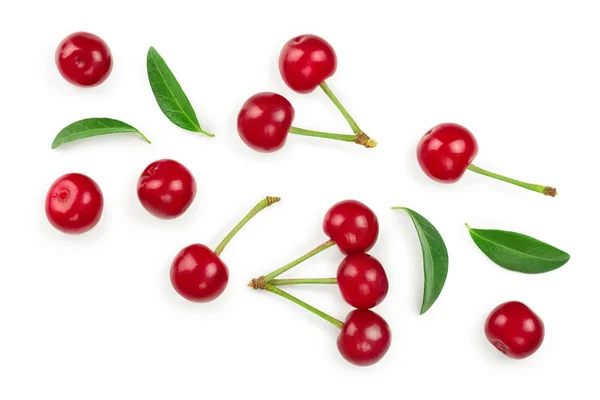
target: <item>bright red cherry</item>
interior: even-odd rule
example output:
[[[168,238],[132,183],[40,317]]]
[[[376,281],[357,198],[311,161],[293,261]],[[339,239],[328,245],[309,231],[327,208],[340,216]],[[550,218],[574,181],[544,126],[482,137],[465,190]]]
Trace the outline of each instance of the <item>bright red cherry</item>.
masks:
[[[278,94],[269,92],[262,92],[254,95],[247,100],[239,113],[237,122],[238,132],[243,141],[250,147],[255,150],[263,152],[273,152],[282,148],[285,143],[295,115],[294,109],[289,101],[284,97]]]
[[[181,250],[172,263],[170,274],[172,285],[179,294],[190,301],[199,302],[208,302],[213,300],[222,294],[228,284],[229,274],[228,268],[212,250],[204,245],[198,244],[193,244]]]
[[[93,34],[85,32],[76,32],[66,37],[59,45],[56,51],[56,64],[61,75],[69,82],[76,85],[88,87],[97,85],[105,81],[111,72],[112,66],[112,57],[111,52],[106,43],[99,37]]]
[[[279,59],[279,68],[283,79],[288,86],[293,90],[300,93],[310,93],[322,82],[333,75],[337,68],[337,58],[334,50],[328,42],[317,36],[309,34],[305,34],[296,37],[287,42],[281,51]]]
[[[454,123],[444,123],[434,127],[425,134],[420,141],[417,148],[417,158],[420,165],[423,170],[428,176],[437,181],[447,183],[452,183],[459,180],[478,153],[478,145],[475,138],[471,132],[462,126]]]
[[[367,366],[375,364],[385,355],[389,348],[391,343],[391,334],[390,327],[382,317],[370,310],[354,310],[348,314],[345,322],[337,341],[338,350],[347,361],[358,366]]]
[[[386,273],[383,267],[379,261],[373,257],[364,253],[357,253],[347,256],[341,263],[337,272],[337,283],[341,293],[346,302],[357,309],[370,309],[381,303],[385,298],[388,292],[389,285]]]
[[[509,357],[516,359],[522,359],[530,356],[538,350],[544,340],[545,330],[544,325],[541,319],[528,307],[521,302],[512,301],[500,305],[493,310],[489,316],[485,324],[485,333],[488,340],[500,351]]]
[[[379,234],[379,226],[377,217],[371,209],[361,202],[354,200],[346,200],[338,203],[331,207],[326,214],[323,223],[323,229],[325,233],[339,248],[345,254],[350,254],[366,252],[374,246]]]
[[[98,185],[92,179],[85,175],[77,173],[72,173],[61,176],[54,182],[47,193],[45,209],[48,220],[55,228],[62,232],[70,234],[80,234],[88,231],[96,225],[101,217],[103,209],[103,195]]]
[[[189,207],[192,203],[196,195],[196,182],[190,171],[184,166],[176,161],[168,159],[163,159],[151,163],[143,172],[138,181],[137,189],[138,197],[145,209],[153,215],[160,218],[169,219],[175,218],[183,214]]]

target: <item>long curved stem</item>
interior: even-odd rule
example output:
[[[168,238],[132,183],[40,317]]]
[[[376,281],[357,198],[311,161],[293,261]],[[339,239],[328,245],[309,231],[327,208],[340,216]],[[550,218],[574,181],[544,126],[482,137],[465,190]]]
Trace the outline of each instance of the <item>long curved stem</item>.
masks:
[[[335,244],[332,240],[329,240],[304,255],[293,261],[272,272],[264,277],[264,282],[268,283],[280,275],[301,263],[306,260],[327,249]]]
[[[270,284],[277,286],[289,285],[310,284],[337,284],[337,278],[300,278],[298,279],[274,279],[270,281]]]
[[[298,135],[316,137],[337,140],[347,142],[352,142],[363,146],[367,148],[371,148],[376,147],[377,143],[376,141],[372,139],[362,132],[355,135],[331,133],[311,130],[295,127],[292,126],[289,130],[290,133]]]
[[[547,196],[554,197],[557,195],[557,190],[553,187],[528,183],[517,180],[498,174],[488,171],[471,164],[468,167],[469,170],[476,173],[489,177],[512,184],[535,192],[543,194]]]
[[[267,197],[262,200],[240,221],[233,229],[221,242],[216,248],[214,252],[217,256],[220,255],[226,246],[235,235],[240,231],[243,226],[262,210],[267,207],[281,200],[279,197]]]
[[[305,302],[295,297],[271,284],[266,284],[265,290],[280,296],[298,305],[320,317],[324,319],[332,324],[337,327],[341,329],[343,328],[344,324],[343,322],[319,310]]]
[[[325,81],[319,83],[321,88],[328,97],[334,104],[344,117],[348,123],[355,134],[358,134],[361,130],[356,122],[342,104],[329,87]]]

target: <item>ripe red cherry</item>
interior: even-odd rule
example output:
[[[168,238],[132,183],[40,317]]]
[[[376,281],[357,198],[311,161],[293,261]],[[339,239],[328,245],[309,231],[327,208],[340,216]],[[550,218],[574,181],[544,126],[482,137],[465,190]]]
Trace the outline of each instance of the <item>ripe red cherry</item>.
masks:
[[[262,92],[254,95],[247,100],[239,113],[237,122],[238,132],[242,140],[250,147],[255,150],[263,152],[273,152],[282,148],[285,143],[295,115],[294,109],[289,101],[284,97],[278,94],[269,92]]]
[[[337,66],[337,58],[334,50],[328,42],[317,36],[309,34],[305,34],[296,37],[287,42],[281,51],[279,59],[279,68],[283,79],[288,86],[293,90],[300,93],[310,93],[324,81],[335,73]]]
[[[373,247],[378,237],[379,231],[378,219],[372,210],[364,204],[355,200],[346,200],[338,203],[331,207],[326,214],[323,223],[323,229],[325,233],[339,248],[345,254],[350,254],[366,252]]]
[[[417,150],[417,158],[420,165],[424,172],[431,178],[437,181],[447,183],[452,183],[459,180],[478,153],[478,145],[475,138],[471,132],[462,126],[454,123],[444,123],[434,127],[423,136],[418,145]]]
[[[76,32],[66,37],[59,45],[56,51],[56,64],[61,75],[69,82],[76,85],[88,87],[97,85],[106,80],[110,73],[112,68],[112,57],[111,52],[106,43],[99,37],[93,34],[85,32]]]
[[[369,309],[381,303],[385,298],[388,292],[389,285],[386,273],[383,267],[379,261],[370,255],[363,253],[358,253],[347,256],[341,263],[337,272],[337,283],[341,293],[346,302],[357,309]]]
[[[228,284],[229,274],[228,268],[221,260],[211,249],[204,245],[198,244],[193,244],[181,250],[172,263],[170,274],[171,282],[176,291],[182,296],[187,299],[195,302],[208,302],[213,300],[222,294]]]
[[[391,343],[391,334],[390,327],[382,317],[370,310],[354,310],[348,314],[346,320],[337,340],[338,349],[342,356],[349,362],[358,366],[367,366],[375,364],[385,355],[389,348]]]
[[[89,231],[97,224],[101,217],[103,209],[103,195],[98,185],[92,179],[85,175],[77,173],[73,173],[60,176],[51,186],[47,194],[45,208],[47,217],[50,223],[58,230],[69,234],[80,234]]]
[[[544,325],[541,319],[528,307],[521,302],[512,301],[500,305],[493,310],[489,316],[485,324],[485,333],[488,340],[500,351],[509,357],[516,359],[522,359],[530,356],[538,350],[544,340],[545,330]]]
[[[163,159],[151,163],[143,172],[138,181],[137,189],[138,197],[145,209],[153,215],[160,218],[169,219],[175,218],[183,214],[189,207],[192,203],[196,195],[196,182],[190,171],[184,166],[176,161],[168,159]]]

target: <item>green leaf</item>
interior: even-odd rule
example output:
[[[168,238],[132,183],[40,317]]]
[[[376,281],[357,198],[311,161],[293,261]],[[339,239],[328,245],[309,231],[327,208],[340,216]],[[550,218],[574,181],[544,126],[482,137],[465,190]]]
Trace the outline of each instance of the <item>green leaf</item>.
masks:
[[[107,118],[88,118],[73,123],[62,129],[55,138],[52,144],[52,149],[54,149],[65,143],[72,142],[81,139],[97,136],[118,133],[132,132],[137,134],[147,142],[151,143],[139,130],[128,124],[118,120]]]
[[[447,249],[441,236],[435,227],[425,218],[413,210],[403,207],[393,207],[393,209],[399,209],[405,211],[411,218],[417,231],[418,236],[421,244],[423,261],[424,277],[424,290],[421,311],[421,315],[428,311],[438,298],[444,286],[448,272],[448,262],[449,262]]]
[[[536,274],[548,272],[559,268],[569,261],[570,255],[563,251],[529,236],[514,232],[498,230],[489,230],[473,229],[466,225],[473,240],[483,253],[495,263],[504,268],[513,271],[529,274]]]
[[[147,56],[147,70],[150,84],[156,100],[160,108],[170,121],[181,128],[195,132],[199,132],[211,137],[215,136],[203,130],[202,131],[195,112],[191,104],[181,86],[164,60],[154,47],[150,47]]]

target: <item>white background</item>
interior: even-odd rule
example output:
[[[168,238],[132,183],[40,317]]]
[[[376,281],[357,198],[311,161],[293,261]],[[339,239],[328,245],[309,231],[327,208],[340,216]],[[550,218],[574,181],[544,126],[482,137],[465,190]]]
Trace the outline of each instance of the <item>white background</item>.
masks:
[[[0,11],[0,73],[2,193],[0,197],[0,399],[129,399],[302,398],[512,399],[549,398],[597,399],[598,323],[598,172],[600,89],[600,26],[595,2],[510,1],[328,2],[236,1],[86,2],[78,1],[7,2]],[[387,356],[374,367],[361,369],[345,363],[336,350],[336,328],[283,299],[245,287],[248,279],[271,271],[326,240],[320,226],[324,213],[335,201],[356,197],[376,210],[381,226],[380,239],[372,252],[385,265],[392,285],[388,298],[375,310],[387,319],[393,330],[393,344]],[[235,121],[240,105],[253,93],[268,90],[283,93],[296,107],[296,126],[347,133],[347,124],[323,94],[297,95],[284,86],[276,67],[280,48],[288,39],[303,32],[323,35],[337,51],[340,66],[329,84],[366,132],[380,143],[374,151],[341,142],[291,136],[281,152],[267,155],[250,151],[237,136]],[[459,122],[474,132],[481,146],[476,165],[527,181],[557,186],[560,196],[552,199],[467,172],[462,182],[449,186],[432,182],[418,169],[414,147],[423,133],[439,122]],[[267,195],[282,196],[282,202],[266,210],[245,227],[222,254],[231,274],[228,290],[213,304],[192,304],[173,292],[168,277],[170,262],[181,248],[196,241],[212,246],[260,199]],[[463,223],[476,227],[512,230],[531,235],[569,252],[573,259],[560,270],[537,277],[508,272],[490,262],[472,243]],[[98,227],[83,236],[67,236],[51,228],[44,215],[44,195],[54,179],[67,172],[84,172],[99,182],[105,197],[105,210]],[[146,165],[159,158],[175,158],[193,171],[199,187],[195,203],[183,217],[173,221],[157,220],[141,207],[134,192],[137,178]],[[482,325],[491,308],[507,300],[524,301],[545,320],[547,337],[540,351],[525,361],[508,360],[486,342]],[[114,56],[113,74],[103,85],[90,89],[75,88],[61,79],[54,64],[54,49],[65,36],[79,29],[96,33],[108,42]],[[163,116],[152,95],[145,71],[145,54],[153,44],[168,62],[190,98],[205,129],[217,135],[212,139],[178,129]],[[389,210],[392,205],[408,206],[423,214],[440,230],[450,251],[450,269],[445,289],[435,306],[424,316],[418,316],[423,286],[420,246],[408,216]],[[55,133],[68,124],[84,117],[113,117],[137,126],[154,142],[150,146],[134,135],[95,138],[50,150]],[[292,292],[342,320],[349,309],[334,287],[302,287]],[[287,276],[333,277],[342,255],[331,249]]]

